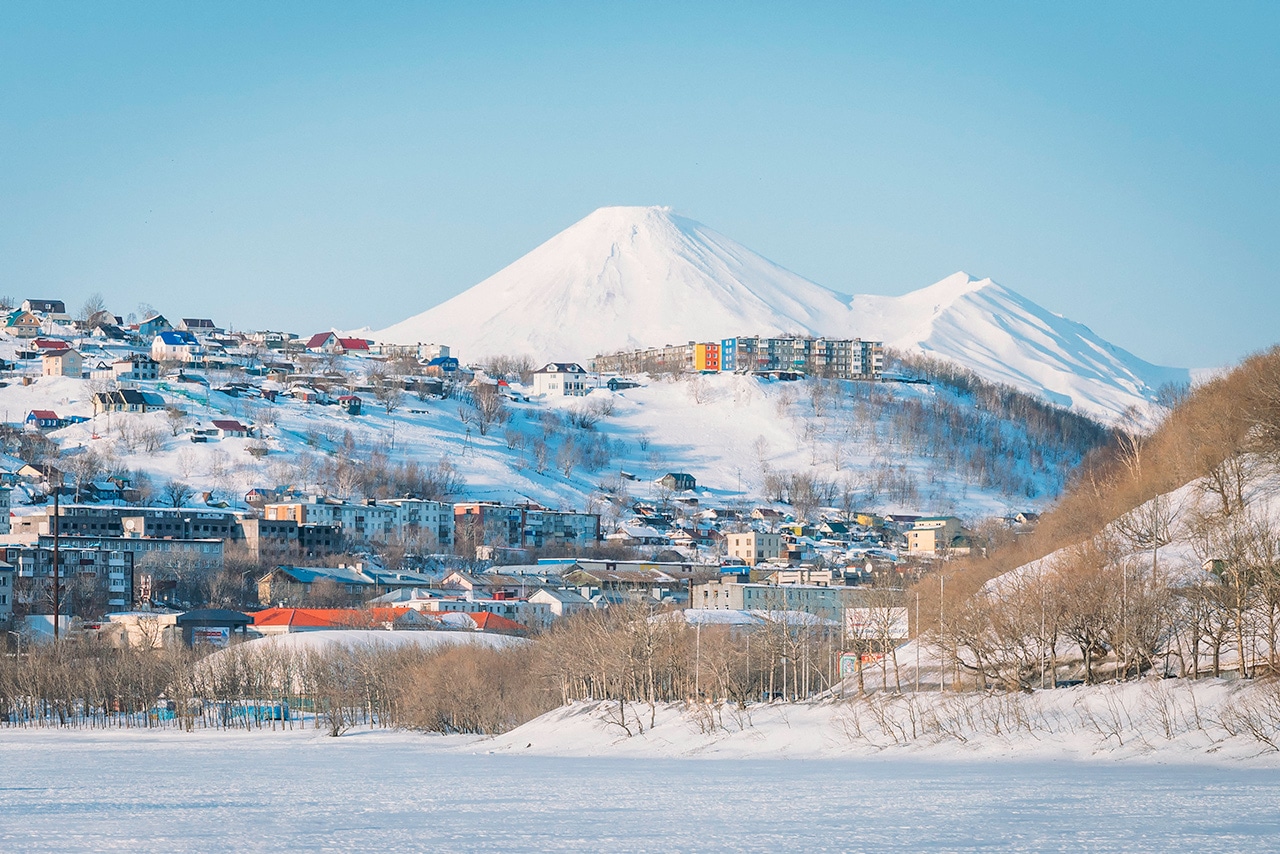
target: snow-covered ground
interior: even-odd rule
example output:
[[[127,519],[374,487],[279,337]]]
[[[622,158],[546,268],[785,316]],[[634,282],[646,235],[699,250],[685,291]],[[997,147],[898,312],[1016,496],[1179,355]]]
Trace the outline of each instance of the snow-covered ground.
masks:
[[[646,704],[576,703],[556,710],[481,744],[494,753],[589,757],[760,759],[835,759],[879,757],[920,760],[1117,761],[1129,762],[1239,764],[1280,769],[1280,749],[1259,739],[1250,728],[1269,733],[1279,743],[1280,714],[1274,690],[1220,680],[1150,680],[1139,683],[1087,686],[1029,693],[888,692],[799,704],[658,704],[652,712]]]
[[[287,732],[68,731],[0,729],[0,850],[15,852],[120,851],[803,851],[1175,851],[1224,852],[1280,850],[1280,774],[1270,769],[1214,765],[1025,761],[926,760],[902,757],[815,762],[740,759],[710,762],[673,759],[581,758],[487,754],[476,740],[367,730],[332,739],[307,730]]]
[[[230,648],[240,655],[251,656],[260,653],[271,654],[275,653],[294,654],[331,649],[336,646],[351,649],[387,650],[407,646],[415,646],[425,649],[462,645],[475,645],[498,649],[523,644],[527,641],[510,636],[464,631],[391,631],[351,629],[292,632],[249,640]],[[208,660],[212,661],[227,654],[225,649],[211,654]]]

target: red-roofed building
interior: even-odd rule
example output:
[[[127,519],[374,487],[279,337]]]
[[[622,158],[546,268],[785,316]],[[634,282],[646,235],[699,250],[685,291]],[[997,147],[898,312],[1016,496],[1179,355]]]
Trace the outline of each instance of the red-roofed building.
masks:
[[[308,351],[340,355],[350,352],[359,352],[368,353],[370,350],[368,341],[360,338],[342,338],[333,332],[315,334],[307,342],[306,347]]]
[[[36,338],[32,343],[32,347],[42,353],[67,350],[71,347],[67,341],[55,339]]]
[[[38,429],[45,430],[57,429],[65,426],[65,422],[54,411],[48,410],[32,410],[24,421],[28,424],[37,427]]]
[[[366,610],[350,609],[270,608],[253,614],[253,630],[263,635],[270,635],[309,631],[359,629],[372,630],[411,629],[430,629],[439,627],[439,621],[428,615],[406,608],[378,608]]]
[[[252,435],[252,428],[236,420],[212,420],[212,427],[217,430],[219,438],[242,438]]]
[[[522,636],[528,634],[528,629],[519,623],[505,617],[496,614],[484,612],[466,614],[475,623],[477,631]]]
[[[326,333],[318,333],[312,336],[305,345],[307,350],[312,351],[317,351],[332,352],[324,349],[329,346],[331,341],[335,342],[338,340],[336,335],[331,332]]]

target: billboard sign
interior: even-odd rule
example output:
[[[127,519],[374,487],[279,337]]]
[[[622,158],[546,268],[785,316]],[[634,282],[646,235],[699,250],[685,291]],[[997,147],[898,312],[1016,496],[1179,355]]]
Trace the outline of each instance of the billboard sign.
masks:
[[[904,640],[909,639],[909,612],[907,607],[883,607],[879,608],[845,608],[845,631],[848,638]]]
[[[217,647],[226,647],[230,640],[230,629],[226,627],[195,627],[193,631],[192,641],[194,645],[208,644]]]

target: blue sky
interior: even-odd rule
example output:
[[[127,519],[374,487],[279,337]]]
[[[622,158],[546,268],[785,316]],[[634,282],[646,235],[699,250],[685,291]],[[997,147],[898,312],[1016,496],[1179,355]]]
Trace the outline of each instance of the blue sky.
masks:
[[[122,315],[144,301],[171,313],[207,315],[241,329],[385,326],[461,292],[602,204],[666,204],[831,289],[901,294],[960,270],[993,278],[1152,361],[1189,367],[1227,363],[1280,340],[1280,165],[1279,5],[1271,4],[623,4],[243,4],[13,3],[0,8],[0,294],[60,297],[75,306],[96,290]]]

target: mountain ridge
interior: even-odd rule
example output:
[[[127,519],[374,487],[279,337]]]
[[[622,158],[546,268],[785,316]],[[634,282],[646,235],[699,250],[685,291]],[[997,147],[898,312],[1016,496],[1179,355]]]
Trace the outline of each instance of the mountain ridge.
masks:
[[[880,339],[888,346],[950,360],[983,376],[1114,423],[1130,408],[1149,409],[1163,384],[1190,382],[1190,371],[1151,364],[1094,334],[1089,327],[1049,311],[1001,283],[960,272],[901,296],[844,295],[792,272],[701,223],[659,206],[599,208],[473,287],[428,310],[370,335],[374,340],[397,343],[446,342],[467,360],[505,354],[528,354],[539,360],[586,360],[597,353],[743,335],[803,334]]]

